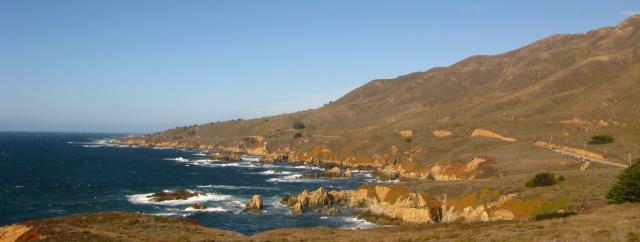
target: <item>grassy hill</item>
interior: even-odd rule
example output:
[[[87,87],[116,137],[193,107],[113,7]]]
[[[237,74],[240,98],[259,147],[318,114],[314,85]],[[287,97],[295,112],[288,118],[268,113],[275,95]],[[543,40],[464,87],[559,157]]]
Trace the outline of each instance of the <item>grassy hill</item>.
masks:
[[[291,160],[336,162],[345,165],[360,165],[377,167],[406,162],[429,164],[444,160],[464,160],[477,155],[486,155],[498,158],[501,170],[516,172],[523,169],[556,168],[558,160],[567,157],[545,148],[532,145],[537,140],[583,149],[603,155],[610,161],[626,164],[629,155],[640,156],[631,152],[640,150],[640,66],[640,16],[636,15],[614,26],[577,34],[558,34],[506,53],[489,56],[472,56],[448,67],[441,67],[389,79],[372,81],[352,91],[336,101],[317,109],[263,118],[210,123],[172,129],[142,137],[131,138],[125,142],[136,144],[200,148],[228,152],[262,155],[270,159],[280,159],[287,156]],[[605,146],[587,145],[590,137],[599,134],[612,135],[617,142]],[[512,142],[472,135],[474,129],[485,129],[517,141]],[[521,165],[528,160],[539,160],[543,163],[527,167]],[[293,129],[294,122],[303,122],[305,129]]]

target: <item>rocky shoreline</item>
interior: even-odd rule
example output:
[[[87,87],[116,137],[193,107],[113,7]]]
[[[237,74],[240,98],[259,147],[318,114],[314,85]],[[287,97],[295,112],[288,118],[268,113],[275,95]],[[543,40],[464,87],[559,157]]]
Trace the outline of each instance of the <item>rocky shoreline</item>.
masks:
[[[338,214],[341,207],[357,210],[360,217],[374,223],[393,224],[423,224],[461,222],[481,222],[504,220],[518,220],[527,219],[538,213],[566,209],[564,204],[541,197],[521,198],[515,193],[505,194],[495,191],[479,191],[459,197],[447,197],[446,193],[434,194],[423,194],[416,192],[401,184],[390,185],[380,184],[365,184],[354,190],[328,190],[322,187],[314,191],[305,190],[296,195],[290,195],[282,199],[281,203],[290,207],[292,214],[300,214],[310,210],[324,211],[328,214]],[[242,147],[228,147],[200,145],[189,145],[181,143],[152,142],[146,137],[130,137],[114,141],[119,144],[147,147],[165,147],[203,150],[214,153],[210,158],[234,161],[241,160],[242,155],[262,156],[261,163],[284,162],[293,165],[315,166],[325,168],[324,172],[304,174],[300,179],[311,178],[347,178],[352,176],[351,169],[360,169],[371,170],[374,176],[385,180],[396,179],[403,181],[412,181],[429,180],[436,181],[469,180],[491,177],[498,177],[504,175],[492,165],[497,162],[495,158],[487,156],[476,156],[467,161],[443,161],[424,167],[418,161],[396,162],[384,165],[367,165],[330,161],[319,159],[296,160],[300,155],[293,152],[284,153],[270,152]],[[262,209],[259,203],[260,199],[254,196],[247,204],[245,211]],[[537,208],[546,207],[544,211]]]

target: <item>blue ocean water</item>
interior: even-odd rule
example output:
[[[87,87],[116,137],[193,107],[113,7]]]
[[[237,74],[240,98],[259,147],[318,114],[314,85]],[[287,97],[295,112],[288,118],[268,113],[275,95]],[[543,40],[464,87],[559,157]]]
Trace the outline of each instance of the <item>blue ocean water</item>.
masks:
[[[0,226],[31,219],[100,211],[120,211],[139,212],[161,216],[176,216],[196,220],[203,225],[250,234],[274,228],[320,226],[356,228],[374,226],[369,223],[354,218],[351,211],[343,209],[342,216],[328,216],[320,212],[310,211],[298,216],[291,215],[289,208],[278,203],[281,198],[288,194],[296,194],[305,189],[314,190],[321,186],[333,189],[352,189],[366,182],[377,182],[366,172],[355,172],[353,179],[323,179],[303,180],[295,177],[308,172],[318,172],[318,168],[279,164],[253,165],[248,161],[230,162],[209,160],[207,155],[200,151],[171,149],[162,149],[116,146],[108,144],[106,140],[123,136],[116,134],[0,132]],[[158,191],[186,189],[207,193],[191,201],[171,201],[159,203],[149,201],[145,195]],[[264,196],[265,212],[243,212],[244,205],[254,193]],[[203,211],[189,210],[189,203],[204,202],[208,208]]]

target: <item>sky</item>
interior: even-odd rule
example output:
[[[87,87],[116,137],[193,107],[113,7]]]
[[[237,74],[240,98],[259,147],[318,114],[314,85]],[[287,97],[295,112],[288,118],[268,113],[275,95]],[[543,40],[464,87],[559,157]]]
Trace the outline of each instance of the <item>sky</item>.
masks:
[[[240,118],[255,118],[319,107],[374,79],[384,79],[441,66],[448,66],[469,56],[480,54],[497,54],[518,48],[555,33],[576,33],[613,25],[640,11],[638,0],[600,1],[559,1],[555,0],[521,1],[304,1],[245,1],[241,0],[199,1],[124,0],[94,1],[2,0],[0,4],[0,131],[110,132],[147,133],[180,126]]]

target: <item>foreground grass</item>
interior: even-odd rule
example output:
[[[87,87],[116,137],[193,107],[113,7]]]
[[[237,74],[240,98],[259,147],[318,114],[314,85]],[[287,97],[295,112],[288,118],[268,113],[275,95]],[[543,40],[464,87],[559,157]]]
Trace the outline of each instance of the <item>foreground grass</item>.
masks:
[[[633,241],[640,237],[640,204],[607,205],[588,212],[565,218],[560,218],[537,221],[516,221],[419,225],[407,225],[360,230],[337,229],[320,227],[314,228],[291,228],[272,230],[251,236],[247,236],[233,232],[203,227],[194,222],[182,219],[127,213],[106,213],[84,214],[65,217],[30,221],[20,224],[30,229],[20,236],[18,241],[25,241],[33,239],[47,241],[485,241],[489,240],[494,241]],[[2,234],[0,230],[0,241],[3,241]]]

